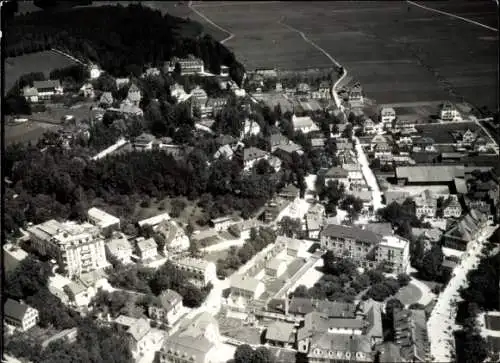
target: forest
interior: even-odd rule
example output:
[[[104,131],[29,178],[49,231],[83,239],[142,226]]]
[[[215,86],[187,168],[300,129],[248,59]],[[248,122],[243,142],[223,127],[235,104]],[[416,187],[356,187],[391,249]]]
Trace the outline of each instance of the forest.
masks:
[[[77,58],[98,64],[106,71],[115,77],[134,75],[139,76],[146,64],[162,66],[164,62],[175,56],[184,57],[190,54],[202,59],[210,72],[219,74],[221,65],[227,65],[230,70],[230,75],[240,86],[244,73],[244,68],[236,59],[232,52],[203,31],[203,27],[198,23],[159,12],[138,4],[132,4],[126,7],[121,5],[79,8],[63,11],[42,11],[23,14],[7,20],[5,27],[5,53],[8,58],[54,48],[68,52]]]

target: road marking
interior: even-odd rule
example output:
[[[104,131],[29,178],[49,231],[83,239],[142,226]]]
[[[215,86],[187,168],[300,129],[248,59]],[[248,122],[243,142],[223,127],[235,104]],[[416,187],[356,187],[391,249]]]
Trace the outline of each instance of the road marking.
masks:
[[[416,6],[429,11],[434,12],[464,21],[484,28],[490,30],[497,32],[498,32],[498,29],[489,26],[470,19],[469,19],[453,14],[439,10],[427,7],[428,6],[421,5],[412,1],[407,1],[408,4]]]
[[[234,34],[223,28],[211,20],[202,13],[195,8],[192,3],[192,1],[189,1],[188,6],[194,12],[201,17],[210,24],[220,30],[228,34],[230,35],[223,40],[219,43],[223,44],[233,38],[234,38]]]

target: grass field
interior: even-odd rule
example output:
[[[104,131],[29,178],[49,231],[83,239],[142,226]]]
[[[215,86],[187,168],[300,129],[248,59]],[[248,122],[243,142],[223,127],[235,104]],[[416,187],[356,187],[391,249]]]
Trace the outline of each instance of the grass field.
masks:
[[[399,299],[404,305],[409,305],[413,303],[417,303],[420,299],[422,297],[422,293],[420,289],[415,285],[411,283],[406,286],[400,289],[396,295],[395,298]]]
[[[47,78],[51,71],[57,68],[61,68],[76,64],[76,63],[66,57],[51,51],[42,51],[44,52],[33,53],[11,58],[5,58],[5,85],[4,92],[7,92],[23,74],[34,72],[43,72]]]
[[[197,4],[197,9],[213,21],[236,35],[225,44],[230,47],[247,68],[263,67],[304,68],[326,66],[330,63],[325,56],[308,44],[297,34],[277,23],[284,16],[284,22],[303,32],[344,66],[350,74],[361,82],[368,97],[379,103],[440,100],[447,99],[462,101],[462,97],[468,102],[477,106],[486,105],[495,110],[497,102],[497,49],[498,33],[451,17],[408,5],[404,2],[374,2],[296,2],[243,5],[232,5],[216,6],[215,2]],[[452,2],[425,3],[430,7],[434,7],[496,27],[496,11],[494,2],[484,0],[472,2],[459,1]]]
[[[21,124],[11,125],[5,125],[5,131],[4,136],[6,144],[23,143],[27,143],[31,141],[35,145],[37,141],[47,130],[55,131],[61,127],[59,126],[29,121]]]
[[[458,131],[465,131],[469,129],[474,132],[477,132],[479,136],[485,138],[489,140],[488,136],[484,132],[476,123],[472,122],[461,122],[457,123],[447,123],[419,125],[418,124],[415,128],[419,131],[419,135],[423,137],[432,137],[437,144],[454,143],[454,139],[451,132]]]

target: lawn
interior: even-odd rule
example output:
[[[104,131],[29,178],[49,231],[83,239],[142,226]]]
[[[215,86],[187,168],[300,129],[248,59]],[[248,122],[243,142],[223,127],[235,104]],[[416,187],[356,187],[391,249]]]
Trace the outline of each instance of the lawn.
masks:
[[[60,128],[60,126],[45,124],[30,121],[21,124],[11,125],[5,125],[5,133],[4,137],[7,144],[22,143],[27,143],[31,141],[32,143],[36,144],[37,141],[45,132],[50,130],[55,131]]]
[[[469,129],[474,132],[477,132],[479,136],[484,138],[487,140],[489,139],[482,129],[477,126],[474,122],[461,122],[459,123],[447,123],[419,125],[415,127],[419,132],[420,136],[425,137],[429,137],[433,139],[438,144],[445,144],[454,143],[455,141],[452,135],[452,132],[461,131],[465,131]]]
[[[328,52],[348,70],[349,74],[360,81],[368,97],[379,103],[442,100],[466,101],[477,106],[487,105],[494,110],[498,98],[497,81],[497,48],[498,36],[495,32],[443,15],[435,13],[401,2],[302,2],[272,3],[249,5],[233,5],[217,6],[213,3],[196,6],[210,19],[236,35],[225,44],[231,48],[248,69],[263,67],[296,68],[330,67],[328,59],[295,33],[280,25],[278,21],[284,17],[284,22],[305,33],[307,37]],[[496,23],[496,9],[493,1],[441,3],[435,6],[489,23]]]
[[[43,72],[47,78],[48,78],[51,71],[55,69],[75,65],[76,63],[63,55],[50,51],[45,51],[41,52],[33,53],[11,58],[5,58],[5,85],[4,92],[6,93],[22,75],[32,72]]]
[[[134,217],[140,220],[152,217],[162,213],[169,212],[171,209],[171,202],[172,198],[167,197],[161,200],[151,199],[150,205],[147,207],[142,207],[139,201],[137,204]],[[186,207],[184,209],[181,213],[179,217],[173,218],[182,225],[185,225],[190,223],[194,223],[201,218],[205,213],[196,205],[196,201],[190,201],[185,198],[183,198],[186,203]]]
[[[491,330],[500,331],[500,316],[488,315],[486,315],[486,327]]]
[[[404,305],[409,305],[413,303],[417,303],[420,299],[422,297],[422,293],[420,289],[418,287],[411,283],[408,284],[408,285],[400,289],[396,295],[395,298],[399,299]]]

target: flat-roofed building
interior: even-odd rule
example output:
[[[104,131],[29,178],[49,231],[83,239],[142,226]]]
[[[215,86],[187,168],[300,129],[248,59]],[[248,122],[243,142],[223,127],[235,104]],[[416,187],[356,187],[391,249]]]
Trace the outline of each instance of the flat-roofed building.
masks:
[[[454,183],[455,178],[464,178],[465,174],[465,170],[463,165],[419,165],[417,166],[397,166],[395,172],[397,180],[399,184],[418,184],[422,185],[435,184],[449,184]]]
[[[141,261],[144,261],[154,259],[158,254],[156,241],[152,238],[145,239],[144,237],[140,237],[136,239],[136,248],[137,254]]]
[[[194,284],[201,287],[207,286],[211,281],[217,280],[216,268],[215,264],[211,262],[202,259],[187,257],[182,259],[171,260],[174,267],[185,273],[189,280]]]
[[[58,262],[60,272],[65,275],[71,277],[76,276],[108,266],[105,252],[104,241],[100,233],[99,228],[89,223],[78,224],[74,222],[69,222],[61,223],[55,220],[48,221],[31,227],[27,230],[30,236],[31,245],[40,255],[50,256]]]
[[[384,236],[378,245],[376,255],[376,259],[377,263],[385,263],[392,269],[393,273],[399,274],[400,273],[407,273],[410,265],[410,252],[409,254],[410,245],[409,241],[400,237],[393,235],[389,236]]]
[[[100,209],[94,207],[89,209],[87,213],[88,215],[89,222],[97,226],[102,230],[115,229],[120,229],[120,219]]]

